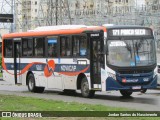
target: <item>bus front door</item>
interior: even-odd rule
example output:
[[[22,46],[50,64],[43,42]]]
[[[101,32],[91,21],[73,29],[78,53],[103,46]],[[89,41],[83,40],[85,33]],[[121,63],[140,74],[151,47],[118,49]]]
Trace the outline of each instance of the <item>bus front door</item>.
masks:
[[[19,41],[15,41],[14,44],[14,72],[15,84],[22,84],[22,76],[18,74],[21,72],[20,65],[20,61],[21,63],[20,58],[21,44],[21,42]]]
[[[90,57],[90,58],[91,64],[90,62],[91,68],[91,87],[94,88],[99,88],[100,90],[101,86],[100,88],[101,82],[101,68],[105,69],[104,68],[104,53],[103,55],[104,43],[103,32],[98,32],[100,33],[95,33],[90,35],[90,42],[91,40],[90,44],[91,42],[90,51],[91,49],[90,54],[91,52]]]

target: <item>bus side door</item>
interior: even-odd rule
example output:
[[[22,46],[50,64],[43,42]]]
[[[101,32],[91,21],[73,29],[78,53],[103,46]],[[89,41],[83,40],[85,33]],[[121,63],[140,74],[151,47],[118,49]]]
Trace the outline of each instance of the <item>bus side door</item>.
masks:
[[[103,48],[104,50],[104,36],[103,38],[104,34],[102,30],[102,32],[100,31],[98,32],[92,33],[91,32],[89,36],[90,38],[90,64],[91,68],[90,72],[91,70],[90,76],[91,74],[91,87],[94,88],[102,88],[100,87],[101,83],[101,68],[103,68],[103,70],[105,65],[103,64],[105,63],[104,60],[104,55],[103,50],[104,52]]]
[[[22,84],[22,77],[23,76],[19,75],[21,71],[21,57],[20,59],[21,55],[21,40],[16,40],[15,38],[14,43],[14,72],[15,84]]]

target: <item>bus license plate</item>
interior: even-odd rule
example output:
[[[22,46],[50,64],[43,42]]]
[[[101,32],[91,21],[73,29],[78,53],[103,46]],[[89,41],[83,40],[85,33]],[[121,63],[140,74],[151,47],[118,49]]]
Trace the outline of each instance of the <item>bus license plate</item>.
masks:
[[[137,89],[141,89],[141,86],[133,86],[132,89],[137,90]]]

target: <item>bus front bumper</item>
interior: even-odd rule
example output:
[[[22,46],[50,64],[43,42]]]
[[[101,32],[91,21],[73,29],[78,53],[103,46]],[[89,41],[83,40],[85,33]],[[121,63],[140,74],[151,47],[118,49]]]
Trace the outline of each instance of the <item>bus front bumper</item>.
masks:
[[[121,84],[117,81],[110,77],[109,76],[106,80],[106,91],[113,90],[124,90],[135,91],[139,91],[143,89],[153,89],[157,88],[157,74],[150,83],[146,85],[145,84],[143,85],[144,84],[137,85],[139,84],[135,85],[123,85]]]

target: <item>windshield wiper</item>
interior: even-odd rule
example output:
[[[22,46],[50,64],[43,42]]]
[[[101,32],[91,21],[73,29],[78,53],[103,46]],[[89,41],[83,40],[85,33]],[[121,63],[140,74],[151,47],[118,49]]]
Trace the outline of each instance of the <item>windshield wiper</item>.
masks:
[[[127,50],[130,52],[131,57],[132,59],[132,49],[130,44],[129,44],[125,41],[124,41],[126,45]]]

